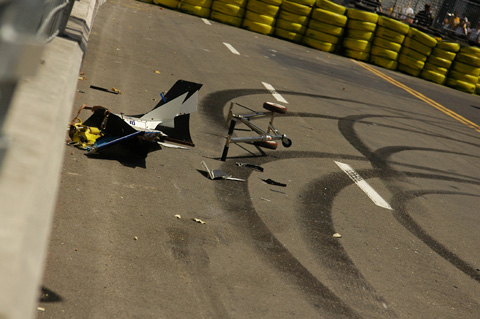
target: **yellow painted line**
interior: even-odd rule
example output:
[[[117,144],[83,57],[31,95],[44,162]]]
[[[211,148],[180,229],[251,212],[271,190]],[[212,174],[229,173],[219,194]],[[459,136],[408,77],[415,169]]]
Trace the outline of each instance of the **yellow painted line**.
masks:
[[[429,98],[396,80],[377,70],[371,66],[356,60],[351,59],[356,63],[362,67],[380,77],[390,83],[402,89],[433,107],[445,114],[449,116],[480,133],[480,126],[472,122],[460,115],[447,108],[435,101]]]

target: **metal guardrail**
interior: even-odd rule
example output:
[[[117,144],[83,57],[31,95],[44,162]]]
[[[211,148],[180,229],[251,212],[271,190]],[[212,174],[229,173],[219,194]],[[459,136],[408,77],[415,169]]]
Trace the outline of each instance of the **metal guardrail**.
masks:
[[[8,137],[3,135],[5,121],[15,89],[20,78],[34,74],[39,64],[43,46],[56,36],[62,34],[64,30],[74,4],[75,0],[0,0],[0,170],[2,161],[8,147]]]

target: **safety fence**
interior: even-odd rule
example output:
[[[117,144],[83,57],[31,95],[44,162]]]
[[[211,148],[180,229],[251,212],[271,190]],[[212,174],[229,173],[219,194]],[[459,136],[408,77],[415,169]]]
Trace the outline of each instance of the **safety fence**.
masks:
[[[76,0],[0,0],[0,166],[8,145],[8,140],[3,133],[3,127],[18,80],[22,77],[34,74],[38,65],[43,45],[63,32],[75,1]]]
[[[415,22],[406,21],[404,16],[396,15],[393,9],[389,13],[381,11],[373,5],[365,5],[365,0],[352,1],[348,8],[327,0],[139,0],[242,28],[252,31],[280,38],[327,52],[338,54],[424,79],[441,85],[445,85],[469,93],[480,94],[480,50],[475,42],[468,42],[467,37],[457,37],[440,27],[436,27],[434,21],[428,26]],[[446,0],[442,3],[438,2],[432,3],[446,12],[460,8],[474,20],[474,10],[469,10],[467,1]],[[410,5],[416,10],[426,3],[419,0],[412,4],[398,0],[388,0],[392,3],[385,2],[382,6],[402,6]]]

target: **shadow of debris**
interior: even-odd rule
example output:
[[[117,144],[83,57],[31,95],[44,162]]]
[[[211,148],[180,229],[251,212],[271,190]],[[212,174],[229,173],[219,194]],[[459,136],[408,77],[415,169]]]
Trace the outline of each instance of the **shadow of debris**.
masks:
[[[62,297],[53,291],[48,288],[42,285],[41,290],[40,302],[51,303],[56,302],[60,302],[64,299]]]

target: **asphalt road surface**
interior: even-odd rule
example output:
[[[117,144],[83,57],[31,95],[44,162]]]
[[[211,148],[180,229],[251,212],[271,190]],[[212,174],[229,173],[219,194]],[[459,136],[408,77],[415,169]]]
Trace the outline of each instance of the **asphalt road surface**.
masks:
[[[199,110],[191,116],[190,128],[195,147],[188,150],[166,148],[150,153],[144,161],[129,154],[111,158],[88,158],[83,150],[67,147],[44,279],[38,318],[478,318],[480,311],[480,126],[480,98],[412,77],[277,39],[133,0],[109,0],[98,12],[85,58],[75,107],[102,105],[116,113],[137,114],[149,111],[178,78],[201,83]],[[260,151],[250,144],[232,144],[225,162],[220,161],[227,131],[225,120],[231,101],[261,112],[263,101],[277,101],[288,107],[288,114],[276,117],[274,125],[294,142],[291,147]],[[200,162],[247,181],[209,180]],[[90,85],[119,89],[123,93],[117,95],[92,89]],[[239,162],[260,165],[264,172],[235,165]],[[253,136],[240,123],[234,136]],[[269,120],[256,118],[255,123],[265,129]],[[284,183],[285,187],[265,183],[262,178]],[[205,224],[195,223],[192,218],[200,218]],[[250,112],[236,107],[237,113]]]

